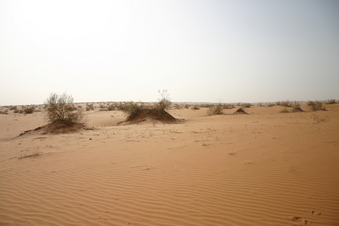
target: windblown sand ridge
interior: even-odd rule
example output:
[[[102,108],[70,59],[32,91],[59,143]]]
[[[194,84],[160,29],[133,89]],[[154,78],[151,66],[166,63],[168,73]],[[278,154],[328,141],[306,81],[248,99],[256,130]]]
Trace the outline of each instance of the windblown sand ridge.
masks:
[[[330,105],[327,112],[307,112],[280,114],[280,107],[254,107],[245,110],[250,115],[231,115],[236,109],[224,110],[228,115],[206,116],[206,109],[196,110],[170,110],[173,117],[188,119],[184,122],[177,124],[148,124],[116,126],[116,122],[124,120],[122,112],[89,112],[87,116],[87,125],[96,129],[69,134],[51,135],[26,135],[12,139],[24,131],[44,125],[42,112],[31,115],[0,115],[1,132],[0,151],[0,225],[7,225],[338,225],[339,219],[339,139],[337,135],[339,131],[339,105]],[[31,157],[21,158],[33,154],[38,154]]]

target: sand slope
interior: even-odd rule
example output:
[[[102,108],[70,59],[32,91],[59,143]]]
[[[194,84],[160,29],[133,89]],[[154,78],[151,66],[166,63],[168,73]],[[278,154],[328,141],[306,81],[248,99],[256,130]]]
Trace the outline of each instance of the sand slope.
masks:
[[[139,125],[115,126],[117,122],[124,120],[122,112],[103,112],[93,111],[87,113],[87,125],[96,128],[77,133],[54,135],[26,135],[14,138],[24,131],[44,125],[43,114],[38,112],[31,115],[0,115],[0,225],[339,225],[339,105],[328,105],[325,112],[279,113],[281,107],[253,107],[246,110],[250,115],[231,115],[236,109],[225,110],[228,115],[207,116],[206,109],[194,110],[185,109],[169,111],[174,117],[187,119],[181,124],[167,124],[147,123]]]

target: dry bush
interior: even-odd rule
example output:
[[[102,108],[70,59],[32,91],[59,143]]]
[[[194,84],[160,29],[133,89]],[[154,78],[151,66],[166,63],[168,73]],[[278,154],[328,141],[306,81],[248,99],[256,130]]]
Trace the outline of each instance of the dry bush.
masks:
[[[331,99],[327,101],[326,100],[326,104],[335,104],[336,102],[336,100],[335,99]]]
[[[288,109],[286,108],[285,108],[281,110],[280,113],[289,113]]]
[[[323,106],[321,102],[319,101],[308,101],[307,104],[311,111],[326,110]]]
[[[73,98],[72,96],[65,93],[61,95],[58,95],[54,93],[52,93],[49,98],[45,101],[44,107],[46,111],[47,116],[47,120],[50,122],[54,122],[59,120],[63,120],[73,122],[81,122],[83,118],[83,116],[82,109],[76,107],[74,103],[73,102]]]
[[[231,109],[235,107],[233,104],[224,104],[223,107],[223,109]]]
[[[248,103],[240,103],[240,105],[238,106],[245,108],[249,108],[253,105],[252,104]]]
[[[292,105],[292,103],[291,102],[287,100],[287,101],[276,102],[278,103],[276,104],[282,106],[287,107],[291,107]]]
[[[33,106],[29,106],[31,107],[27,107],[23,109],[23,112],[26,114],[30,114],[34,112],[35,111],[35,107]]]
[[[92,104],[87,103],[86,106],[86,111],[94,110],[94,105]]]
[[[200,110],[200,106],[198,105],[192,105],[191,108],[193,110]]]
[[[8,110],[3,110],[5,111],[1,110],[0,109],[0,114],[8,114]]]
[[[207,111],[207,114],[211,116],[211,115],[215,115],[222,114],[222,110],[223,108],[221,104],[217,104],[219,105],[214,105],[209,107]]]
[[[295,101],[291,103],[291,107],[296,108],[300,108],[300,104],[301,105],[299,102]]]
[[[146,108],[143,104],[139,104],[134,102],[127,102],[123,103],[120,103],[119,106],[119,110],[121,110],[125,113],[127,117],[126,120],[129,120],[135,117],[144,109],[146,109]]]
[[[159,89],[158,93],[159,93],[161,97],[157,103],[156,102],[156,107],[162,110],[165,110],[171,107],[172,104],[170,100],[169,95],[167,91],[168,90],[164,90],[160,91]]]
[[[117,109],[117,108],[116,104],[109,104],[107,110],[108,111],[113,111]]]

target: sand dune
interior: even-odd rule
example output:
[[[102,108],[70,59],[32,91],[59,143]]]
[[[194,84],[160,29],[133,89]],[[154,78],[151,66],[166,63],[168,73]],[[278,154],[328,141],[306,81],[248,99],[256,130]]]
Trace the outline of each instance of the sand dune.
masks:
[[[329,111],[279,114],[281,107],[252,107],[246,110],[250,115],[230,115],[235,109],[224,110],[227,115],[207,116],[205,108],[198,110],[182,109],[169,111],[174,117],[186,119],[183,123],[173,124],[147,123],[136,125],[115,125],[124,119],[124,115],[118,111],[105,112],[93,111],[87,112],[86,123],[95,130],[86,130],[70,134],[48,135],[27,135],[15,137],[26,130],[45,125],[43,113],[39,112],[24,116],[12,113],[0,116],[0,225],[339,225],[339,104],[325,106]]]

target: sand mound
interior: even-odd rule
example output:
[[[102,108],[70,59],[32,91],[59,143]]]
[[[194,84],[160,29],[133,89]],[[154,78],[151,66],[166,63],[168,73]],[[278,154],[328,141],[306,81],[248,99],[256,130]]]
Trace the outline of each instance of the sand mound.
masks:
[[[290,111],[293,112],[305,112],[299,107],[295,108],[294,108]]]
[[[237,109],[233,114],[233,115],[242,114],[249,114],[246,112],[241,108]]]
[[[82,129],[85,129],[85,125],[81,123],[77,123],[71,122],[67,120],[58,120],[54,122],[41,127],[38,127],[32,130],[28,130],[24,132],[19,135],[20,136],[27,134],[52,134],[69,133],[78,131]]]
[[[128,123],[132,124],[139,123],[147,121],[156,121],[164,123],[174,123],[179,121],[171,115],[169,113],[162,109],[141,109],[139,113],[134,115],[131,117],[130,117],[125,121],[118,123],[119,124],[124,123]]]

